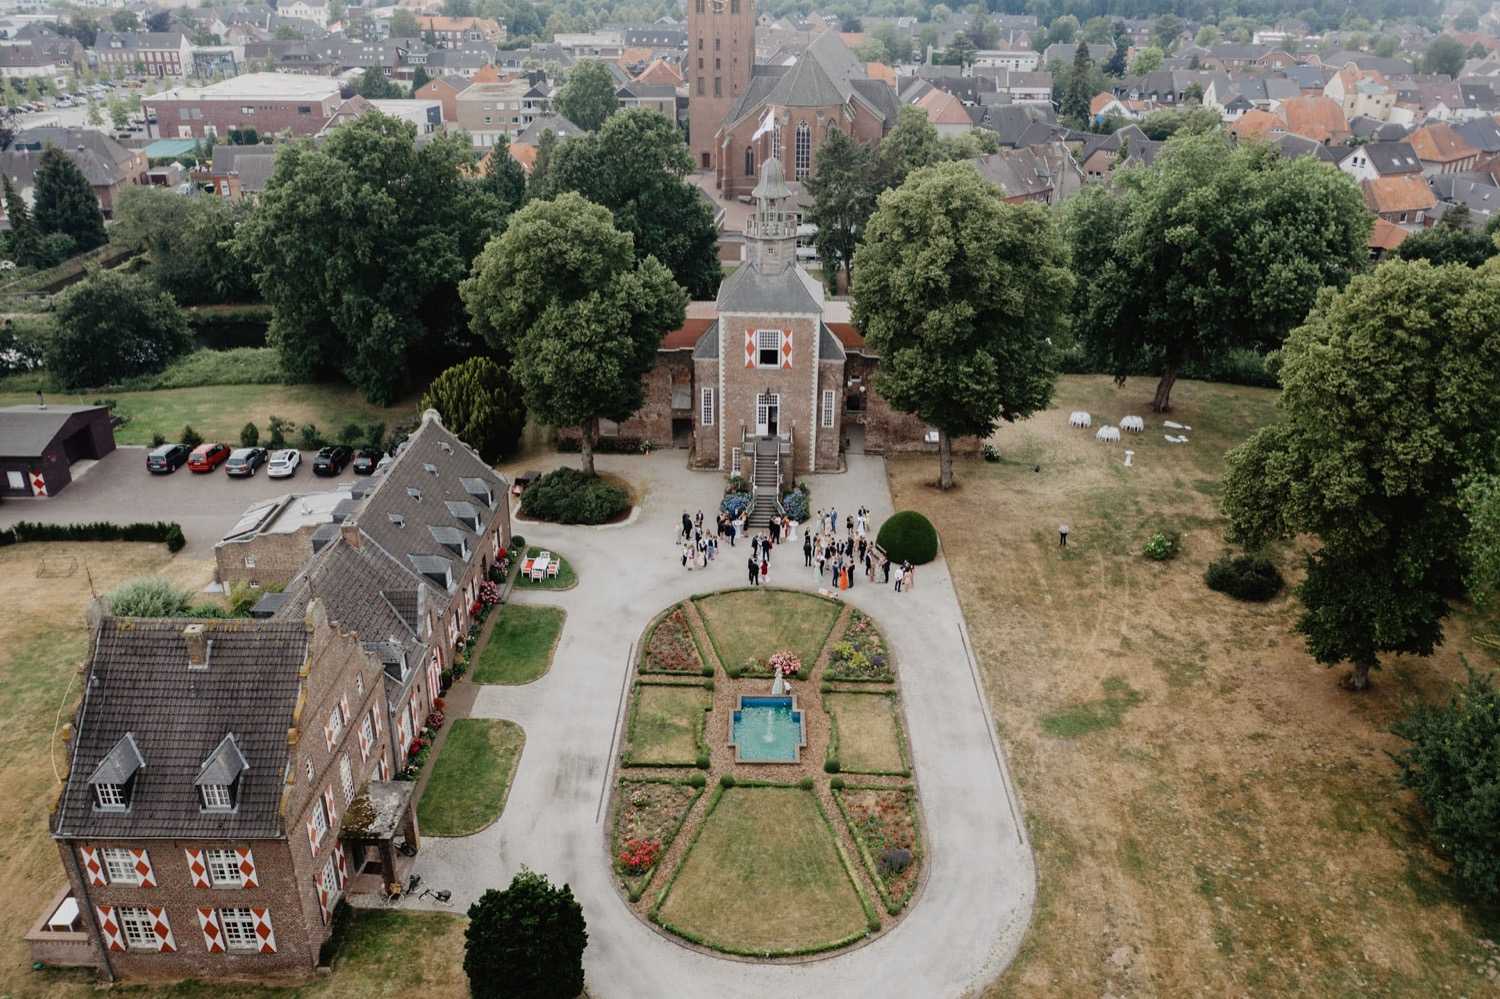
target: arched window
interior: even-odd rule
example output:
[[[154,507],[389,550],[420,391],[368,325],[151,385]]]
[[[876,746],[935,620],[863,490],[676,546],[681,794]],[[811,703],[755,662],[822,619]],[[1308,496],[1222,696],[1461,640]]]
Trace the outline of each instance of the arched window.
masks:
[[[785,161],[784,150],[782,143],[782,132],[780,118],[773,118],[773,126],[771,140],[772,150],[770,155],[781,160],[784,166]]]
[[[798,124],[795,134],[795,178],[800,181],[806,179],[810,173],[812,153],[811,146],[812,137],[810,128],[805,121]]]
[[[746,146],[744,154],[744,170],[745,176],[750,177],[755,176],[755,155],[753,146]]]

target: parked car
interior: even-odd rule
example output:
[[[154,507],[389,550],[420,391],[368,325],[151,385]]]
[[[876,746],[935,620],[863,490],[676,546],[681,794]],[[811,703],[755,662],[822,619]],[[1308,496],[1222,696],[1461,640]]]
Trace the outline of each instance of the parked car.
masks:
[[[196,473],[210,473],[230,456],[230,448],[224,443],[203,443],[193,450],[187,462],[189,470]]]
[[[268,453],[265,449],[257,447],[241,448],[231,451],[225,465],[226,475],[234,477],[253,477],[260,466],[266,463]]]
[[[379,463],[384,456],[384,452],[378,449],[363,448],[357,451],[354,456],[353,463],[353,469],[356,474],[365,475],[372,474],[376,469]]]
[[[351,449],[345,446],[330,446],[319,450],[314,458],[313,469],[315,474],[328,476],[340,474],[350,461],[351,457]]]
[[[190,450],[186,445],[179,443],[174,444],[164,444],[149,451],[146,460],[146,466],[149,472],[160,474],[168,474],[174,471],[188,461]]]
[[[268,465],[268,478],[284,478],[294,476],[300,465],[301,458],[300,452],[294,449],[283,449],[271,454]]]

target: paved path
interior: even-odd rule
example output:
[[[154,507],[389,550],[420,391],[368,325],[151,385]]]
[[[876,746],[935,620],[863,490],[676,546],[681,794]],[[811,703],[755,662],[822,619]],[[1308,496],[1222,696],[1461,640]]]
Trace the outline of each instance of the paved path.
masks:
[[[632,645],[658,610],[694,593],[743,583],[744,549],[726,549],[708,570],[683,571],[671,542],[684,507],[711,517],[723,484],[720,476],[686,471],[679,451],[642,458],[602,457],[601,468],[625,474],[646,489],[640,514],[630,524],[608,528],[516,527],[531,542],[555,548],[571,559],[581,581],[571,592],[517,592],[516,602],[560,605],[569,612],[553,667],[543,679],[523,687],[481,687],[473,715],[514,720],[526,729],[527,742],[502,820],[475,836],[453,839],[426,838],[415,868],[428,886],[454,890],[452,910],[462,912],[485,888],[505,886],[522,864],[569,883],[583,905],[590,938],[584,961],[591,995],[603,997],[715,996],[760,999],[780,994],[826,999],[962,995],[994,978],[1015,954],[1029,919],[1034,895],[1035,868],[960,632],[962,618],[943,560],[920,568],[913,594],[860,582],[846,598],[878,619],[898,658],[914,763],[928,828],[929,880],[906,919],[868,946],[804,964],[753,964],[701,954],[662,936],[628,909],[614,887],[603,827],[607,802],[601,805]],[[813,509],[833,503],[842,515],[864,502],[880,523],[891,511],[883,461],[855,456],[848,473],[811,478]],[[801,568],[801,552],[779,548],[769,579],[775,585],[816,589],[817,571]]]

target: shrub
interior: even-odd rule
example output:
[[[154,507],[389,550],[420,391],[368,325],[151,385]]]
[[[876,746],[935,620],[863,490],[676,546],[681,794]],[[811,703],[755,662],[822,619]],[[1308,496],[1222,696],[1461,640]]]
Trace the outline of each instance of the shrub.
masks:
[[[435,409],[440,413],[447,428],[477,450],[485,461],[495,463],[504,456],[517,454],[527,417],[521,391],[507,370],[488,357],[475,355],[449,368],[433,379],[421,401],[421,409]]]
[[[157,373],[139,375],[111,383],[127,390],[140,391],[220,385],[279,384],[288,383],[291,379],[282,366],[279,353],[272,347],[242,347],[229,349],[199,349],[182,356]]]
[[[721,502],[721,510],[732,518],[738,518],[752,502],[752,494],[748,491],[727,493]]]
[[[22,521],[7,530],[0,530],[0,546],[37,541],[104,541],[163,542],[174,554],[187,543],[179,525],[167,522],[139,522],[121,525],[108,522],[92,522],[77,524],[45,524]]]
[[[710,763],[710,755],[706,752],[701,752],[697,754],[695,763],[696,767],[701,770],[705,770],[709,769]]]
[[[1269,559],[1247,555],[1233,556],[1225,555],[1209,564],[1204,576],[1207,586],[1211,589],[1241,600],[1261,602],[1271,599],[1284,587],[1284,580],[1278,569]]]
[[[706,775],[699,773],[691,774],[687,779],[688,785],[697,788],[702,788],[706,786]]]
[[[825,772],[831,774],[836,774],[841,772],[841,763],[837,757],[831,756],[825,761],[824,768]]]
[[[181,443],[190,448],[194,448],[203,443],[203,439],[201,435],[196,432],[191,425],[185,425],[180,438]]]
[[[1175,531],[1162,531],[1158,530],[1147,541],[1143,547],[1143,554],[1149,559],[1160,562],[1167,561],[1175,558],[1181,552],[1181,543],[1180,534]]]
[[[364,445],[373,450],[383,450],[386,433],[386,424],[382,421],[375,421],[366,426]]]
[[[835,776],[830,781],[830,788],[834,790],[842,790],[845,786],[845,780],[840,776]]]
[[[899,875],[909,868],[913,859],[912,852],[908,849],[897,847],[892,847],[881,851],[877,861],[877,867],[882,878],[887,879]]]
[[[809,491],[805,483],[800,483],[795,487],[788,490],[781,497],[782,506],[787,516],[800,523],[805,522],[810,518],[809,501]]]
[[[124,582],[106,595],[106,601],[112,614],[123,617],[157,618],[178,616],[186,613],[191,605],[192,594],[159,577],[145,577]]]
[[[513,534],[511,538],[509,547],[514,551],[519,552],[524,552],[527,543],[525,537],[519,534]]]
[[[473,999],[499,999],[503,997],[577,997],[584,989],[583,955],[588,939],[582,909],[568,886],[555,887],[546,877],[523,867],[505,891],[488,890],[468,910],[469,922],[465,930],[465,951],[463,965]]]
[[[565,524],[601,524],[626,511],[629,506],[628,498],[623,490],[596,476],[589,476],[574,468],[560,468],[534,481],[521,496],[521,512],[527,517]]]
[[[799,780],[798,786],[804,790],[810,790],[814,787],[812,777],[805,776]]]
[[[245,423],[240,433],[240,442],[242,447],[256,447],[259,442],[259,432],[257,427],[253,421]]]
[[[726,773],[722,775],[721,774],[720,785],[725,788],[731,788],[735,786],[735,779],[733,775],[728,773]]]
[[[338,435],[338,440],[340,444],[351,446],[359,444],[365,436],[365,429],[357,423],[350,422],[341,429]]]
[[[152,436],[151,441],[149,446],[153,449],[157,448],[165,444],[166,442],[165,436],[159,432],[155,432]]]
[[[634,839],[626,840],[618,857],[619,864],[628,874],[640,874],[651,868],[656,862],[661,852],[661,842],[653,838],[648,839]]]
[[[268,420],[270,435],[268,446],[274,450],[279,450],[287,447],[286,433],[293,428],[292,422],[272,414]]]
[[[877,536],[877,544],[895,562],[908,561],[915,565],[925,564],[935,559],[938,549],[938,538],[936,530],[926,517],[914,511],[902,511],[895,514],[883,523]]]
[[[302,426],[299,433],[302,450],[315,450],[320,447],[322,438],[315,424],[308,423]]]
[[[729,477],[725,492],[727,495],[733,493],[748,493],[752,490],[749,482],[745,477],[738,475],[734,475]]]
[[[996,463],[1000,461],[1001,455],[997,448],[987,443],[982,446],[982,454],[983,460],[987,462]]]
[[[700,672],[702,676],[712,678],[714,675],[714,667],[706,665],[701,668]]]

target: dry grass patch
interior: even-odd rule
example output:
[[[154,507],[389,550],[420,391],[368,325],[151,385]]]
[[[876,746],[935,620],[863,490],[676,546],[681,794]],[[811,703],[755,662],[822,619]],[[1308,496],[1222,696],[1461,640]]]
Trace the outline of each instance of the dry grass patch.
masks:
[[[824,705],[832,717],[836,743],[830,745],[829,756],[838,758],[843,772],[872,774],[907,773],[909,765],[906,757],[896,701],[889,693],[828,693],[823,696]]]
[[[811,670],[841,610],[841,605],[836,602],[804,593],[769,589],[746,589],[719,593],[696,599],[696,605],[721,663],[733,675],[739,671],[764,672],[766,659],[777,650],[790,649],[799,657],[804,670]]]
[[[703,687],[695,685],[655,685],[642,683],[637,686],[629,728],[628,764],[633,766],[670,765],[692,766],[706,748],[703,736],[705,714],[712,706],[711,698]]]
[[[794,787],[736,787],[721,790],[653,917],[665,927],[689,939],[726,952],[762,956],[812,952],[843,945],[865,934],[868,916],[814,793]]]
[[[995,436],[1002,462],[961,461],[956,491],[933,491],[934,458],[895,459],[889,466],[896,508],[920,509],[938,526],[1021,795],[1040,867],[1037,910],[1020,956],[990,994],[1097,997],[1101,995],[1420,996],[1494,993],[1483,972],[1481,938],[1497,939],[1500,922],[1454,900],[1386,754],[1400,744],[1387,731],[1410,697],[1439,698],[1462,673],[1459,656],[1493,664],[1469,639],[1470,621],[1450,619],[1445,645],[1428,661],[1395,656],[1364,696],[1345,693],[1288,632],[1297,611],[1288,595],[1255,606],[1207,590],[1201,574],[1223,547],[1217,504],[1224,451],[1270,419],[1275,392],[1180,381],[1173,420],[1191,426],[1187,445],[1169,445],[1147,404],[1153,384],[1140,378],[1117,390],[1107,377],[1063,377],[1053,409]],[[1090,410],[1101,423],[1140,413],[1151,429],[1123,443],[1135,451],[1133,467],[1124,468],[1122,450],[1066,425],[1070,410]],[[1173,562],[1153,563],[1139,555],[1144,538],[1161,526],[1182,531],[1185,551]],[[1058,549],[1058,523],[1073,527],[1068,549]],[[1282,571],[1295,575],[1296,559],[1282,553]]]

